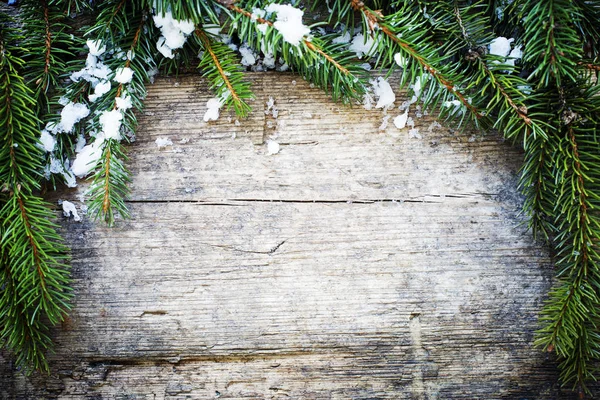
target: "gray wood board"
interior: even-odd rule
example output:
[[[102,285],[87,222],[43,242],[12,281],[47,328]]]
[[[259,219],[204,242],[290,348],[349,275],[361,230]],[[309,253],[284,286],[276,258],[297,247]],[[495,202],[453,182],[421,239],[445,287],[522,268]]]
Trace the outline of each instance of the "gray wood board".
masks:
[[[430,116],[416,117],[414,106],[411,113],[422,138],[414,138],[391,124],[399,109],[388,110],[389,126],[379,129],[386,112],[339,105],[295,75],[249,74],[256,96],[250,118],[242,120],[225,111],[217,121],[206,123],[202,120],[210,94],[199,76],[160,79],[150,87],[144,112],[140,114],[137,140],[129,148],[132,194],[128,204],[133,217],[109,229],[84,217],[83,223],[59,217],[73,255],[74,308],[67,322],[53,331],[57,353],[51,357],[52,375],[26,377],[14,371],[5,353],[0,360],[0,398],[119,399],[249,398],[340,399],[531,399],[572,398],[571,393],[558,389],[555,360],[532,346],[537,316],[554,274],[547,248],[533,240],[521,213],[522,199],[515,188],[522,154],[495,135],[437,127]],[[80,210],[84,184],[78,190],[62,191],[52,200],[71,199]],[[266,140],[275,140],[281,146],[278,154],[268,155]],[[279,115],[265,114],[267,98],[273,97]],[[169,137],[174,145],[159,149],[154,140]],[[398,96],[396,105],[407,99]]]

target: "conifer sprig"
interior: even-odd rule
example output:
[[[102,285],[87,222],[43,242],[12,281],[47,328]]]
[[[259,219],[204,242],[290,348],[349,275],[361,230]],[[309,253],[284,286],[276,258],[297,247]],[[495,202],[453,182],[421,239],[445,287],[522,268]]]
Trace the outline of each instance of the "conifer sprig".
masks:
[[[534,215],[543,212],[549,220],[545,227],[551,229],[550,236],[557,253],[558,278],[541,313],[542,328],[538,332],[536,344],[559,355],[562,382],[570,385],[582,395],[590,392],[586,383],[595,377],[600,359],[599,313],[600,307],[600,277],[598,273],[598,240],[600,236],[600,221],[597,213],[600,190],[598,184],[600,165],[597,157],[599,146],[597,137],[599,104],[598,87],[590,81],[590,75],[582,65],[585,36],[576,27],[585,19],[577,2],[557,0],[547,2],[519,1],[514,4],[523,16],[524,45],[524,67],[531,71],[528,77],[529,82],[538,92],[548,115],[548,137],[539,149],[527,149],[524,172],[544,159],[552,159],[552,167],[537,178],[536,186],[540,192],[527,191],[526,207],[534,204]],[[540,152],[539,160],[528,157],[533,151]],[[537,13],[535,18],[524,16],[532,12]],[[535,202],[539,197],[545,202]]]
[[[421,91],[425,94],[419,97],[425,107],[436,108],[445,102],[457,99],[466,112],[462,116],[467,116],[478,126],[486,127],[489,123],[481,110],[472,103],[472,99],[466,95],[470,88],[471,83],[463,79],[461,74],[460,65],[449,63],[452,52],[440,55],[438,51],[438,46],[431,42],[427,29],[428,21],[422,17],[421,12],[402,2],[394,2],[397,12],[387,16],[380,11],[371,9],[361,1],[347,0],[353,9],[360,14],[363,22],[363,30],[370,33],[376,41],[379,55],[378,66],[395,66],[395,54],[400,54],[404,70],[400,86],[404,87],[417,79],[421,79]],[[450,110],[441,108],[441,115],[447,115]],[[423,72],[427,73],[432,79],[423,80]]]
[[[573,19],[581,19],[580,10],[569,0],[549,0],[536,2],[525,1],[522,7],[522,16],[524,20],[524,29],[523,42],[525,43],[524,62],[532,66],[536,66],[529,75],[529,79],[537,81],[542,87],[548,87],[552,80],[558,88],[564,83],[564,79],[572,81],[578,78],[577,63],[581,58],[583,47],[581,37],[577,34]]]
[[[114,79],[118,71],[131,70],[132,76],[129,82],[120,82],[105,95],[91,105],[92,109],[101,111],[92,117],[89,127],[93,130],[106,134],[101,119],[108,114],[120,114],[118,133],[104,138],[101,148],[102,153],[93,169],[94,175],[89,192],[89,212],[96,217],[104,220],[107,224],[112,225],[117,214],[124,218],[128,217],[129,213],[125,202],[129,192],[128,185],[130,181],[129,172],[124,164],[126,160],[122,140],[129,140],[127,135],[133,135],[137,123],[133,108],[140,110],[146,93],[145,85],[149,80],[148,72],[155,67],[153,45],[150,40],[152,29],[149,9],[139,5],[118,1],[111,7],[107,7],[98,17],[95,25],[85,34],[102,44],[122,50],[105,61],[114,73],[110,76]],[[130,101],[130,105],[121,109],[118,106],[118,101]]]
[[[27,371],[32,369],[47,370],[46,352],[51,346],[51,340],[48,335],[48,324],[54,325],[60,322],[69,308],[70,291],[67,250],[52,221],[55,216],[46,203],[34,193],[39,187],[43,156],[39,146],[39,120],[35,114],[36,102],[32,90],[28,88],[21,73],[26,63],[18,56],[25,51],[17,45],[22,40],[9,25],[11,21],[0,13],[0,130],[2,134],[0,145],[0,262],[0,343],[16,355],[17,365]]]
[[[465,69],[466,78],[474,82],[473,95],[479,97],[485,104],[485,112],[495,120],[493,127],[503,132],[504,137],[515,142],[521,141],[526,150],[526,161],[521,171],[520,187],[526,195],[524,208],[530,216],[530,225],[536,235],[539,231],[545,239],[549,239],[553,234],[554,229],[550,218],[556,197],[554,193],[555,187],[547,177],[553,173],[553,158],[550,152],[553,128],[547,121],[552,116],[545,107],[539,106],[544,96],[533,92],[529,83],[522,77],[520,67],[513,65],[515,61],[487,53],[486,48],[494,38],[489,18],[485,18],[489,4],[481,2],[459,4],[457,1],[452,5],[445,3],[438,4],[431,11],[435,13],[438,22],[435,28],[444,32],[459,42],[461,59],[454,62],[467,63],[471,67]]]
[[[541,314],[543,327],[538,333],[537,344],[547,349],[556,351],[561,357],[561,379],[582,392],[588,392],[586,382],[597,373],[596,366],[600,358],[600,337],[598,328],[600,307],[600,275],[598,271],[600,260],[598,241],[600,230],[600,216],[597,211],[600,205],[600,162],[598,155],[597,129],[599,125],[598,112],[600,105],[598,87],[580,91],[585,84],[577,85],[576,93],[566,93],[566,107],[557,113],[556,124],[560,126],[562,135],[555,150],[555,164],[561,168],[556,174],[556,201],[553,214],[556,231],[554,242],[557,253],[558,279]]]
[[[59,81],[60,77],[67,69],[67,63],[74,58],[73,49],[77,47],[74,38],[68,33],[69,27],[67,13],[69,7],[73,6],[70,1],[66,6],[64,0],[22,0],[20,17],[24,25],[24,30],[27,34],[24,40],[23,47],[27,49],[24,59],[27,63],[27,73],[24,78],[35,91],[36,103],[43,115],[50,114],[51,98],[55,91],[62,89]]]
[[[331,93],[332,98],[347,103],[353,100],[361,100],[366,91],[365,85],[366,81],[365,71],[359,64],[352,53],[345,50],[343,45],[332,43],[333,36],[320,38],[314,35],[309,39],[306,35],[297,46],[286,43],[274,28],[272,21],[255,15],[238,5],[225,0],[219,0],[220,4],[227,8],[232,14],[231,33],[235,33],[239,38],[246,42],[256,50],[263,50],[276,58],[280,55],[286,63],[306,79],[327,92]],[[250,9],[254,6],[260,6],[260,2],[255,0],[245,6]],[[267,27],[264,32],[258,29],[259,24]]]
[[[241,71],[241,67],[233,50],[225,44],[213,39],[210,34],[201,28],[196,28],[195,34],[204,52],[198,67],[209,81],[211,88],[217,96],[227,107],[233,106],[237,115],[244,117],[252,110],[246,101],[253,98],[249,83],[244,80],[244,75]]]

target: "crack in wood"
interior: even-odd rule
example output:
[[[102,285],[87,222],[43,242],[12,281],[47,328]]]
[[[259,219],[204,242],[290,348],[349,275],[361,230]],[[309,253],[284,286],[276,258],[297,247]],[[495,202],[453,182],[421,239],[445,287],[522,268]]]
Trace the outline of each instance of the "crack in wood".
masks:
[[[147,311],[143,311],[138,317],[140,317],[140,318],[146,315],[166,315],[169,313],[165,310],[145,310]]]
[[[230,250],[244,253],[255,254],[261,254],[272,255],[289,239],[285,239],[277,244],[269,250],[264,251],[256,250],[246,250],[238,248],[233,246],[227,245],[217,245],[209,243],[199,243],[204,245],[216,248],[222,248]]]
[[[488,200],[499,195],[498,193],[483,193],[451,194],[437,194],[408,198],[399,198],[395,199],[391,198],[361,199],[318,199],[313,200],[297,199],[268,199],[246,198],[238,198],[226,199],[222,202],[214,201],[190,200],[183,199],[165,200],[145,199],[141,200],[137,199],[125,201],[130,204],[155,204],[182,203],[199,205],[204,206],[242,206],[242,203],[279,203],[316,204],[357,204],[396,203],[416,203],[439,204],[446,198],[458,199],[479,198]],[[430,199],[438,199],[442,201],[435,201]]]
[[[309,356],[319,353],[319,348],[315,347],[308,351],[288,351],[247,354],[230,354],[218,355],[214,354],[200,355],[195,355],[183,357],[180,355],[174,356],[152,357],[145,356],[138,358],[133,357],[123,358],[115,358],[105,357],[101,358],[89,357],[85,363],[92,368],[104,367],[109,368],[115,368],[131,366],[155,365],[158,363],[173,365],[178,365],[209,362],[220,363],[245,363],[257,360],[275,360],[285,358],[293,358]]]

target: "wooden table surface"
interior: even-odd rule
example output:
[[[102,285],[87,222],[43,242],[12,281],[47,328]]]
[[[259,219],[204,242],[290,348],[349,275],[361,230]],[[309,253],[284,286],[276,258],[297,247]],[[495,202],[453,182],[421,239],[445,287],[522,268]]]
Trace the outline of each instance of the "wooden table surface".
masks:
[[[215,123],[202,121],[210,93],[199,76],[160,79],[151,85],[135,142],[129,147],[132,195],[128,204],[133,217],[109,229],[84,217],[82,223],[59,217],[73,255],[74,307],[68,321],[53,331],[57,353],[51,357],[51,375],[26,377],[14,371],[6,354],[0,355],[0,398],[127,399],[567,399],[575,396],[558,388],[555,359],[531,347],[539,311],[554,274],[547,247],[533,239],[521,214],[522,199],[516,188],[522,153],[492,134],[437,127],[432,118],[411,113],[422,138],[415,138],[391,124],[399,109],[389,110],[389,126],[379,130],[386,112],[334,103],[323,93],[292,74],[249,74],[256,95],[251,116],[244,121],[225,111]],[[83,187],[58,193],[56,198],[72,200],[81,212]],[[268,154],[267,139],[281,144],[279,154]],[[279,115],[265,114],[268,97],[272,97]],[[169,138],[174,145],[159,149],[156,138]],[[398,95],[396,107],[406,99]]]

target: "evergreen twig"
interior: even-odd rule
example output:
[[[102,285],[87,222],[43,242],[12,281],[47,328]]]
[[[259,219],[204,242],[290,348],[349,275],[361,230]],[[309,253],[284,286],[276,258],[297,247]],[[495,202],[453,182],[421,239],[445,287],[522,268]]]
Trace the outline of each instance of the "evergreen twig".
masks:
[[[15,354],[17,365],[28,371],[32,369],[47,370],[46,351],[52,346],[47,324],[54,325],[60,322],[69,308],[70,291],[69,286],[69,270],[67,264],[67,250],[53,222],[54,214],[46,203],[34,193],[39,187],[43,154],[38,146],[39,120],[35,113],[36,103],[32,90],[27,87],[24,79],[20,74],[26,63],[17,55],[25,53],[17,44],[22,40],[10,26],[10,20],[0,12],[0,130],[2,137],[0,144],[0,253],[0,343]]]

